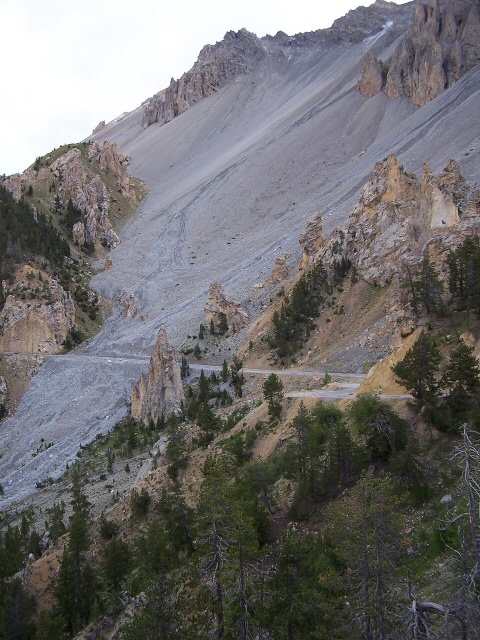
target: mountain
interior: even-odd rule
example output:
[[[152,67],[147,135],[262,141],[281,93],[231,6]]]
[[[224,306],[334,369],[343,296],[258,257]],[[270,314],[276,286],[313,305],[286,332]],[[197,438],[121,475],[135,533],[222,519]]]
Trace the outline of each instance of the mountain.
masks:
[[[326,30],[259,38],[243,29],[204,49],[191,69],[130,113],[95,128],[90,139],[58,149],[0,184],[0,373],[11,367],[0,381],[0,637],[45,638],[252,638],[476,638],[480,622],[479,575],[480,368],[479,3],[473,0],[421,0],[401,6],[379,0],[345,15]],[[32,377],[16,414],[3,416],[14,394],[18,398]]]
[[[34,378],[15,416],[2,423],[0,442],[3,455],[0,461],[6,504],[33,491],[36,483],[60,474],[82,444],[107,431],[127,412],[132,386],[144,371],[161,325],[177,348],[188,347],[202,320],[210,286],[218,280],[226,293],[242,304],[252,323],[271,300],[268,282],[276,259],[288,253],[293,271],[302,254],[298,239],[314,212],[321,211],[325,237],[346,221],[376,164],[393,153],[409,172],[420,174],[426,160],[437,175],[454,158],[469,185],[478,184],[479,68],[474,35],[478,16],[478,2],[420,2],[400,6],[378,0],[373,6],[352,11],[329,29],[290,37],[282,33],[260,39],[246,31],[229,32],[221,43],[205,47],[191,70],[137,109],[93,133],[90,142],[116,144],[122,155],[131,157],[128,172],[147,184],[148,193],[134,214],[117,231],[121,243],[110,252],[111,268],[99,271],[90,284],[100,296],[115,301],[113,312],[98,335],[80,353],[50,357]],[[422,89],[422,105],[404,88],[391,97],[399,74],[410,87],[430,79],[419,78],[418,63],[427,45],[439,52],[434,65],[463,60],[443,79],[445,91]],[[382,89],[369,98],[357,90],[366,55],[381,61]],[[202,358],[218,365],[247,338],[244,331],[214,345]],[[350,363],[331,354],[329,365],[358,370],[369,360],[375,361],[383,354],[373,349],[371,359],[366,352],[361,362]],[[54,446],[32,457],[43,438]],[[440,15],[449,15],[448,39]],[[403,65],[405,49],[413,62]]]

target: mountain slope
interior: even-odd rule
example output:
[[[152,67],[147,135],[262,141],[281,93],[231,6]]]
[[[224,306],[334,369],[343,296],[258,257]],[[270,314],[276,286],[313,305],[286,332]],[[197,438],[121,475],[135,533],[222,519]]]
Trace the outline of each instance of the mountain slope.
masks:
[[[294,262],[301,255],[297,237],[314,211],[321,210],[327,234],[347,218],[376,161],[394,152],[409,169],[418,173],[426,160],[437,173],[454,157],[464,176],[473,186],[478,180],[479,153],[480,69],[476,66],[450,88],[420,110],[407,98],[389,99],[383,92],[368,100],[356,90],[364,56],[371,51],[387,60],[399,44],[393,25],[358,43],[304,37],[297,48],[282,40],[249,73],[240,75],[163,126],[153,124],[144,130],[142,107],[92,136],[95,141],[107,138],[132,158],[129,171],[147,182],[150,194],[120,232],[121,245],[112,251],[112,269],[98,274],[91,283],[102,295],[129,303],[130,310],[120,303],[102,331],[81,355],[50,359],[35,379],[15,418],[3,424],[0,442],[4,454],[0,463],[7,501],[33,490],[36,481],[59,474],[80,444],[109,429],[126,412],[131,386],[145,367],[160,324],[177,346],[198,329],[210,284],[218,279],[227,291],[243,302],[253,319],[270,295],[255,296],[253,285],[268,278],[275,256],[289,251]],[[55,444],[49,452],[30,457],[42,437]],[[207,354],[214,361],[223,360],[224,352]]]

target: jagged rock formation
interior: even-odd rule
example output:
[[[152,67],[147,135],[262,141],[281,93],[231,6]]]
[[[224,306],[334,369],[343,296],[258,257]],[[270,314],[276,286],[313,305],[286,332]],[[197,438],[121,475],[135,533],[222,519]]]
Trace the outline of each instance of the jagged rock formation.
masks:
[[[111,202],[117,203],[118,193],[122,195],[122,201],[129,209],[138,206],[137,188],[139,183],[127,173],[126,168],[130,160],[128,156],[119,153],[116,144],[105,140],[101,146],[98,142],[84,143],[69,149],[52,162],[50,155],[43,159],[41,163],[29,168],[21,174],[15,174],[4,179],[2,183],[12,194],[17,202],[32,184],[35,193],[38,187],[41,195],[48,188],[49,195],[43,203],[43,208],[51,212],[61,213],[61,208],[70,200],[84,214],[84,219],[75,223],[72,229],[72,236],[75,243],[79,245],[101,241],[108,247],[113,248],[119,244],[119,239],[112,227],[110,220]],[[60,198],[60,212],[55,199]]]
[[[75,328],[75,306],[70,294],[66,292],[56,280],[50,277],[45,273],[25,265],[15,280],[14,285],[10,287],[4,307],[0,314],[0,352],[49,354],[58,352],[71,329]],[[37,291],[36,296],[31,295],[32,290]]]
[[[221,286],[219,282],[213,282],[210,288],[208,299],[204,309],[206,326],[209,329],[213,326],[215,332],[224,333],[228,334],[238,332],[248,324],[249,318],[245,310],[232,298],[228,297]]]
[[[198,59],[191,69],[178,80],[172,79],[169,87],[159,92],[148,101],[145,107],[142,123],[145,128],[156,122],[165,124],[203,98],[211,94],[239,75],[243,75],[265,55],[263,45],[258,37],[244,29],[236,33],[232,31],[227,32],[224,39],[214,45],[206,45],[200,53]]]
[[[103,129],[106,125],[106,124],[105,120],[101,120],[98,125],[93,129],[92,134],[93,135],[97,133]]]
[[[20,174],[14,174],[3,179],[2,184],[12,195],[17,202],[21,199],[23,192],[29,184],[32,184],[38,177],[38,173],[30,167]]]
[[[269,284],[278,284],[289,278],[290,272],[288,265],[288,259],[290,258],[290,254],[286,253],[282,256],[276,256],[274,266],[272,270],[272,273],[269,279]]]
[[[58,190],[66,200],[70,199],[74,205],[84,212],[86,222],[81,222],[76,225],[75,234],[78,239],[85,238],[86,242],[93,243],[98,239],[104,241],[109,247],[113,248],[119,244],[119,238],[112,228],[109,218],[110,202],[110,197],[106,186],[98,175],[91,176],[83,164],[80,149],[74,148],[58,158],[51,166],[52,172],[59,180]]]
[[[121,318],[131,318],[136,319],[140,317],[141,311],[138,305],[139,301],[138,295],[134,294],[129,294],[124,290],[120,290],[116,296],[115,302],[124,308],[121,313]],[[108,270],[106,260],[105,268]]]
[[[132,207],[136,207],[138,203],[133,181],[125,169],[128,165],[130,161],[129,157],[119,153],[116,143],[111,143],[104,141],[102,147],[96,142],[92,142],[88,149],[88,157],[96,159],[99,165],[100,170],[104,172],[113,174],[116,179],[118,189],[126,199]]]
[[[305,229],[300,235],[299,240],[302,250],[302,259],[300,265],[300,269],[306,269],[309,265],[313,256],[315,255],[323,243],[322,217],[320,213],[316,212],[309,221]]]
[[[360,92],[367,97],[372,97],[378,94],[383,88],[386,76],[386,71],[382,62],[370,51],[366,56],[364,60],[361,76],[358,82],[358,88]]]
[[[388,96],[392,98],[409,96],[416,105],[423,106],[453,84],[467,71],[480,62],[480,8],[477,0],[416,0],[414,26],[397,48],[390,62],[385,89]]]
[[[370,284],[386,285],[405,270],[405,266],[418,263],[423,255],[430,255],[440,267],[445,262],[447,252],[458,245],[466,235],[480,232],[480,221],[468,199],[469,188],[461,176],[457,163],[452,159],[439,177],[433,175],[428,164],[425,164],[421,181],[414,175],[406,173],[393,155],[387,159],[377,163],[371,178],[362,191],[359,203],[355,208],[344,228],[336,230],[313,257],[315,261],[321,259],[327,265],[343,257],[351,261],[360,276]]]
[[[131,415],[135,420],[147,423],[151,420],[156,421],[163,413],[166,417],[171,414],[180,412],[184,396],[180,367],[175,358],[175,349],[168,342],[165,329],[161,327],[159,331],[153,353],[150,360],[148,375],[142,374],[138,383],[132,387],[131,400]]]

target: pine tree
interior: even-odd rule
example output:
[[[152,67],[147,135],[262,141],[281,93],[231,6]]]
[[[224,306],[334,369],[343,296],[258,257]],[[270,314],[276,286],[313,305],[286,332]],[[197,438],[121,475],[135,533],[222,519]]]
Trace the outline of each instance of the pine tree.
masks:
[[[182,379],[185,379],[189,374],[189,365],[185,357],[186,356],[182,356],[181,363],[181,375]]]
[[[443,376],[443,384],[448,388],[449,392],[447,398],[447,402],[451,409],[454,416],[458,419],[463,419],[469,412],[473,408],[478,405],[480,397],[480,366],[474,353],[474,349],[461,340],[457,347],[453,350]]]
[[[406,286],[409,293],[409,301],[417,316],[423,308],[427,314],[443,310],[444,306],[442,296],[444,288],[438,272],[428,256],[425,256],[416,272],[412,271],[407,265],[407,281]]]
[[[477,234],[473,236],[467,236],[462,244],[454,251],[450,252],[448,257],[449,277],[449,288],[453,297],[458,297],[466,301],[467,307],[467,326],[470,326],[471,309],[477,306],[477,310],[480,302],[480,239]]]
[[[117,538],[113,538],[105,545],[103,555],[103,568],[105,577],[108,584],[112,587],[114,591],[118,591],[129,569],[130,563],[130,551],[125,542]]]
[[[65,621],[68,632],[72,634],[88,622],[96,595],[96,581],[93,569],[90,562],[85,553],[89,545],[89,534],[88,529],[91,505],[82,489],[82,479],[78,469],[74,468],[72,472],[71,502],[72,512],[69,522],[69,541],[62,558],[56,592],[56,596],[60,612]]]
[[[224,383],[228,380],[229,372],[228,365],[225,359],[224,360],[222,366],[221,374],[221,378]]]
[[[205,480],[203,485],[199,509],[197,548],[200,576],[203,584],[207,585],[213,600],[212,611],[215,617],[215,638],[236,637],[245,640],[250,638],[253,625],[253,608],[250,601],[251,594],[249,565],[258,552],[258,544],[254,526],[246,508],[228,482],[225,470],[222,464],[212,459],[208,459],[204,468]]]
[[[394,487],[388,479],[375,478],[369,471],[363,475],[360,481],[344,501],[337,505],[330,516],[330,533],[332,544],[346,569],[345,576],[350,584],[349,600],[351,604],[347,613],[349,626],[358,628],[358,636],[363,640],[385,640],[395,630],[399,637],[407,637],[406,628],[403,635],[400,621],[401,605],[398,596],[398,577],[396,571],[396,566],[400,556],[401,548],[399,536],[398,497],[394,497]]]
[[[438,376],[439,369],[442,358],[438,348],[423,332],[412,348],[408,350],[403,360],[393,367],[393,371],[397,378],[397,382],[405,387],[411,393],[414,398],[414,403],[418,410],[427,405],[431,406],[435,404],[439,387]]]
[[[276,374],[273,373],[268,376],[263,385],[263,395],[265,400],[268,404],[268,413],[272,421],[278,420],[281,414],[282,408],[282,401],[284,393],[282,382]]]

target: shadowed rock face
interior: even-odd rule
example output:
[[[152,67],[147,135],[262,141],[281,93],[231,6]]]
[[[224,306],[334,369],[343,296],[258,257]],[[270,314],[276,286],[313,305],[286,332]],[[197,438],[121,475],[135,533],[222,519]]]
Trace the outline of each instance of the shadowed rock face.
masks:
[[[478,0],[418,0],[415,7],[415,21],[412,29],[397,48],[391,60],[386,82],[385,90],[388,96],[394,98],[408,95],[416,105],[423,106],[449,87],[471,68],[480,62],[480,9]]]
[[[163,414],[168,417],[171,413],[180,413],[182,404],[185,400],[183,390],[180,367],[175,358],[175,349],[168,342],[165,329],[161,327],[159,331],[153,353],[150,360],[148,375],[142,373],[139,383],[132,386],[131,403],[131,414],[135,420],[147,423],[151,420],[155,422]]]

